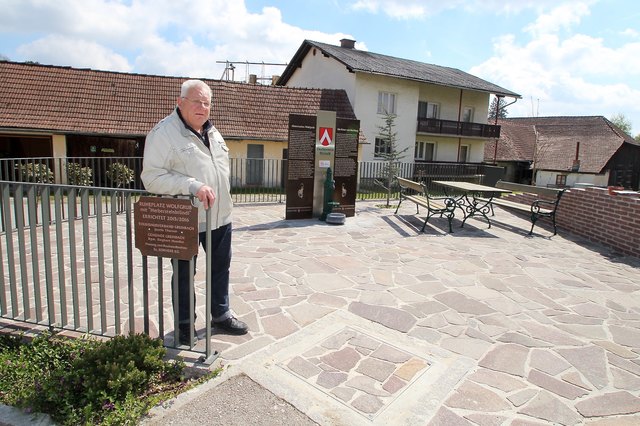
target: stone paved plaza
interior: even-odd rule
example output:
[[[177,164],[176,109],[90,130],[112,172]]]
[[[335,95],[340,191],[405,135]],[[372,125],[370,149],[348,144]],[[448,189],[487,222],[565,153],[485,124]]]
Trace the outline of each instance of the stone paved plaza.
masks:
[[[422,235],[414,205],[402,206],[398,215],[374,202],[358,202],[356,215],[341,225],[328,225],[315,219],[284,221],[284,205],[237,206],[235,210],[234,258],[232,266],[232,306],[237,316],[248,323],[251,331],[247,336],[213,335],[212,344],[220,353],[219,363],[227,367],[221,381],[242,373],[288,402],[320,425],[540,425],[640,425],[640,260],[618,256],[599,246],[560,231],[556,237],[544,225],[528,238],[529,221],[499,209],[489,230],[485,220],[471,219],[461,230],[459,221],[454,221],[454,234],[448,234],[446,220],[433,218]],[[195,402],[201,416],[216,405],[210,403],[215,386],[197,390],[153,414],[150,424],[189,424],[189,411],[179,407]],[[199,328],[200,346],[205,332]]]
[[[237,316],[249,324],[250,332],[246,336],[213,335],[211,344],[221,354],[212,367],[224,366],[222,375],[152,411],[145,425],[186,425],[215,423],[221,412],[246,411],[251,422],[223,424],[292,424],[291,412],[279,411],[277,405],[265,412],[229,407],[229,397],[222,402],[216,387],[236,383],[248,377],[255,387],[285,400],[303,414],[294,423],[307,416],[309,424],[332,425],[640,425],[640,259],[618,256],[603,247],[560,231],[556,237],[546,226],[537,227],[533,237],[527,236],[529,220],[498,209],[491,229],[485,220],[470,219],[462,229],[457,218],[451,235],[445,219],[432,219],[423,234],[419,232],[423,218],[415,215],[415,205],[403,205],[398,215],[378,202],[358,202],[356,214],[343,225],[329,225],[316,219],[286,221],[284,204],[235,206],[231,305]],[[199,340],[194,352],[170,352],[196,364],[204,348],[204,267],[199,267],[196,284]],[[246,406],[259,394],[237,395]],[[169,305],[164,324],[172,324]]]

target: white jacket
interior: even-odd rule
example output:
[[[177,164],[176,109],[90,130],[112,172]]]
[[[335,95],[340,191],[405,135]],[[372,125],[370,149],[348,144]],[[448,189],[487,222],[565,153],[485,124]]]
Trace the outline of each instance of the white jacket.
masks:
[[[208,132],[210,149],[191,131],[187,129],[175,110],[171,114],[158,123],[147,135],[145,144],[141,179],[147,191],[155,194],[172,195],[193,195],[205,184],[214,189],[216,199],[212,207],[212,230],[231,223],[232,201],[230,192],[228,148],[223,138],[216,128],[212,126]],[[198,208],[199,232],[206,231],[206,217],[204,208],[196,197],[195,204]]]

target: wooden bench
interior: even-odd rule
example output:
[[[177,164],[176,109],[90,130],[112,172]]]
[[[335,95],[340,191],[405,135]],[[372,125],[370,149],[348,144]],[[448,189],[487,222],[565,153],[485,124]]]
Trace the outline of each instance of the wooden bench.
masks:
[[[427,209],[427,215],[421,230],[423,233],[429,219],[434,216],[444,217],[448,218],[449,232],[452,232],[452,221],[456,204],[454,199],[450,197],[434,197],[429,194],[424,184],[398,177],[397,181],[400,187],[400,199],[398,205],[394,214],[396,215],[403,200],[407,200],[416,204],[417,211],[416,214],[419,214],[419,207],[421,206]]]
[[[566,190],[562,189],[548,188],[508,182],[499,180],[495,185],[497,188],[506,189],[518,193],[530,194],[536,197],[532,202],[526,203],[520,200],[513,200],[501,198],[495,198],[491,201],[492,213],[493,214],[493,205],[498,205],[502,207],[508,208],[525,212],[530,214],[530,220],[532,224],[529,235],[532,235],[534,227],[538,219],[542,217],[546,217],[551,219],[554,230],[553,236],[557,234],[557,230],[555,216],[561,197]],[[546,199],[539,199],[543,197]]]

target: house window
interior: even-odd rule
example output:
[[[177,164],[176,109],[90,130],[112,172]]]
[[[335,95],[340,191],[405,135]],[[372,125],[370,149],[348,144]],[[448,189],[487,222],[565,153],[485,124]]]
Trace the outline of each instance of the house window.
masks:
[[[464,162],[468,162],[469,150],[469,145],[461,145],[460,148],[459,153],[459,157],[458,161],[464,163]]]
[[[433,118],[437,119],[439,114],[439,104],[422,101],[419,101],[418,110],[418,118]]]
[[[379,92],[378,96],[378,100],[377,113],[380,114],[396,114],[396,94],[387,92]]]
[[[374,157],[381,157],[385,155],[391,154],[391,147],[387,140],[382,138],[376,137],[375,140],[374,153]]]
[[[463,112],[462,121],[465,122],[469,123],[473,122],[473,117],[474,109],[471,107],[464,107]]]
[[[419,141],[416,141],[414,158],[417,160],[432,161],[434,160],[435,147],[435,143]]]
[[[556,187],[560,188],[565,187],[566,187],[567,183],[567,175],[556,175]]]

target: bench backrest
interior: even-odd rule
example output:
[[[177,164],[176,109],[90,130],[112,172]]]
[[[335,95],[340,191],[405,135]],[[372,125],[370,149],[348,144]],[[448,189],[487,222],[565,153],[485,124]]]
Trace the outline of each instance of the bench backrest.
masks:
[[[414,181],[399,177],[397,177],[398,184],[399,184],[402,189],[410,189],[414,191],[419,194],[423,195],[425,191],[423,184]]]
[[[558,198],[564,193],[564,189],[549,188],[516,183],[499,180],[495,186],[498,188],[510,190],[516,192],[531,193],[552,198]]]

